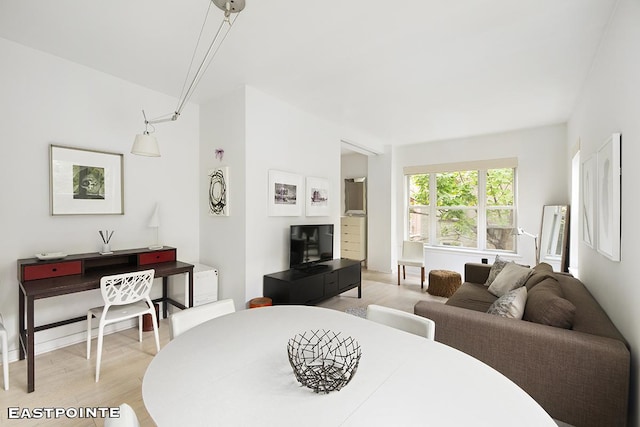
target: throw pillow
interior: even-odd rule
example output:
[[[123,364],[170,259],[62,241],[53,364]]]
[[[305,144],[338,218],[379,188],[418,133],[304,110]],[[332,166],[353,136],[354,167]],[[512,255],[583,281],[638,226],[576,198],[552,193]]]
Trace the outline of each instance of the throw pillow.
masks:
[[[489,286],[488,291],[495,296],[500,297],[512,290],[523,286],[533,271],[529,268],[521,266],[513,262],[509,262],[497,276],[491,285]]]
[[[530,290],[526,304],[523,319],[532,322],[567,329],[572,329],[576,308],[571,302],[563,298],[562,290],[558,282],[555,278],[547,278]]]
[[[526,287],[522,286],[508,292],[493,303],[488,310],[487,313],[507,318],[518,319],[522,319],[524,312],[527,299],[527,291]]]
[[[497,254],[493,264],[491,267],[489,275],[485,283],[485,286],[490,286],[497,276],[508,263],[509,262],[503,259]]]
[[[531,275],[526,282],[525,285],[529,291],[536,285],[540,283],[544,280],[548,278],[555,278],[554,275],[552,266],[545,262],[539,264],[534,267]]]

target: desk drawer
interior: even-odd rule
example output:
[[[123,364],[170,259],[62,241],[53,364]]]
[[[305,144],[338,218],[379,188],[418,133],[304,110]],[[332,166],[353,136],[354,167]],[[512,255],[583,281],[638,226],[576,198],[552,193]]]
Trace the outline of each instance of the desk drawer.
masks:
[[[163,251],[159,251],[139,254],[139,260],[138,265],[144,265],[153,264],[167,262],[176,260],[176,250],[165,250]]]
[[[81,274],[82,270],[82,265],[81,261],[67,261],[69,262],[51,263],[40,265],[32,265],[24,267],[23,276],[24,281],[41,279],[72,275]]]

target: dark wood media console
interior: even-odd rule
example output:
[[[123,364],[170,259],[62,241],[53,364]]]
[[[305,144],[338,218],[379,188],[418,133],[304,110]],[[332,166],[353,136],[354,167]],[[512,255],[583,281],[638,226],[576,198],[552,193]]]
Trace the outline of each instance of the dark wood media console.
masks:
[[[263,295],[272,299],[274,305],[279,304],[293,304],[312,305],[351,289],[358,287],[358,298],[361,298],[361,262],[343,259],[336,259],[318,264],[324,266],[317,269],[305,270],[292,269],[263,276]]]

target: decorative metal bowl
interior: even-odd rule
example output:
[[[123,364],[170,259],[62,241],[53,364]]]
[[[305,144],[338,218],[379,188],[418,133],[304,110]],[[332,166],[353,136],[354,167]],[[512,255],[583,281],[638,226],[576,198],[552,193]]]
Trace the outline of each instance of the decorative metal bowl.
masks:
[[[351,337],[341,338],[340,334],[327,330],[311,330],[294,336],[289,340],[287,348],[289,360],[296,378],[300,383],[318,393],[328,393],[335,390],[339,390],[350,382],[356,372],[361,355],[361,350],[357,341]]]

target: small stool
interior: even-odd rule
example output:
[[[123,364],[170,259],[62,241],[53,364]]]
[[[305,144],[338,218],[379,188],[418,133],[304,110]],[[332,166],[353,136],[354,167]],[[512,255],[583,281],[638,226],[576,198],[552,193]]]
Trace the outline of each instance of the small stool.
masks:
[[[461,285],[461,276],[458,272],[446,270],[430,270],[429,275],[428,286],[427,291],[432,295],[447,297],[452,296]]]
[[[267,297],[258,297],[250,300],[249,308],[255,308],[259,307],[272,306],[272,299]]]

